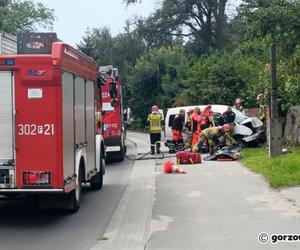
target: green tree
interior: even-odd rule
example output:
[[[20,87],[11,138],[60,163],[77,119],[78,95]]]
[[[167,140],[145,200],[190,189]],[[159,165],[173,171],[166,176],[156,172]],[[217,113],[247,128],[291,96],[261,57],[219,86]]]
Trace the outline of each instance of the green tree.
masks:
[[[92,57],[97,61],[99,65],[107,65],[112,64],[120,68],[122,68],[129,64],[133,66],[136,62],[136,58],[140,56],[145,50],[145,45],[142,39],[137,31],[130,31],[129,23],[125,28],[123,33],[118,34],[117,36],[113,37],[109,28],[105,27],[101,28],[95,28],[91,30],[87,30],[81,42],[77,46],[82,52]]]
[[[130,87],[132,95],[131,101],[135,104],[133,111],[135,116],[145,122],[151,106],[155,104],[164,109],[170,107],[179,102],[178,97],[183,89],[182,80],[185,79],[190,63],[186,55],[182,46],[178,45],[173,47],[164,47],[157,49],[155,48],[150,50],[138,59],[133,72],[133,77],[130,83]]]
[[[99,65],[109,65],[113,64],[113,38],[111,34],[110,29],[106,27],[102,27],[104,28],[95,28],[91,30],[87,30],[83,39],[77,46],[83,53],[92,57],[97,61]]]
[[[10,33],[15,34],[19,32],[36,31],[40,28],[52,30],[53,22],[55,19],[54,10],[47,7],[41,3],[34,4],[31,0],[0,0],[0,30]]]
[[[113,40],[113,64],[119,68],[122,82],[123,82],[125,97],[125,104],[127,105],[130,97],[129,84],[132,78],[134,67],[138,58],[145,52],[146,48],[145,44],[141,36],[137,30],[130,31],[128,22],[123,33],[118,34]]]
[[[277,66],[278,76],[277,83],[278,81],[278,99],[279,113],[281,116],[285,116],[288,110],[291,106],[300,104],[300,47],[297,46],[293,55],[280,61]],[[270,70],[269,65],[265,65],[267,66],[261,71],[260,76],[259,88],[265,90],[265,95],[269,95]]]
[[[137,58],[143,54],[145,50],[145,45],[139,33],[135,30],[131,31],[130,27],[128,22],[123,32],[114,37],[111,34],[110,29],[106,27],[87,30],[85,35],[82,40],[77,46],[82,52],[92,57],[96,60],[99,65],[112,65],[118,68],[120,72],[121,80],[125,88],[125,95],[128,91],[128,81],[130,81],[133,69],[136,62]],[[125,102],[126,105],[126,99]]]
[[[300,93],[299,89],[300,85],[299,80],[299,73],[297,69],[298,65],[299,53],[300,26],[299,22],[300,14],[300,0],[245,0],[239,9],[239,15],[247,22],[248,30],[248,38],[256,37],[264,40],[267,45],[276,44],[279,59],[279,63],[277,67],[278,75],[278,96],[279,112],[281,116],[285,116],[287,111],[290,106],[299,103]],[[265,95],[269,96],[270,88],[269,89],[270,79],[270,67],[268,63],[261,71],[259,75],[259,81],[258,85],[260,92],[264,89]]]
[[[264,65],[257,58],[248,55],[244,55],[239,51],[235,51],[234,53],[220,52],[213,55],[200,57],[197,63],[193,66],[189,72],[188,79],[184,83],[189,92],[184,95],[189,96],[187,104],[192,105],[199,104],[218,103],[230,105],[233,105],[234,101],[237,97],[241,97],[246,100],[246,105],[251,104],[252,100],[255,100],[254,96],[258,83],[258,74]]]
[[[209,52],[215,49],[222,49],[226,43],[225,32],[226,22],[227,18],[225,13],[228,0],[166,0],[162,2],[162,7],[155,12],[146,23],[152,22],[150,26],[153,29],[152,34],[156,34],[160,37],[164,36],[165,37],[185,37],[189,38],[191,42],[195,44],[194,48],[198,47],[198,53]],[[128,0],[124,2],[128,4],[136,3],[138,1]],[[143,25],[147,28],[150,25]]]
[[[281,50],[286,54],[291,54],[298,43],[300,36],[300,25],[299,21],[300,15],[300,0],[244,0],[239,9],[239,15],[247,22],[248,28],[248,35],[251,37],[257,37],[264,38],[271,43],[277,43]]]
[[[157,48],[167,46],[171,46],[174,42],[173,36],[169,31],[169,27],[166,23],[160,22],[160,20],[161,10],[157,10],[157,11],[146,18],[142,18],[140,17],[135,19],[135,29],[141,36],[144,41],[147,48]]]

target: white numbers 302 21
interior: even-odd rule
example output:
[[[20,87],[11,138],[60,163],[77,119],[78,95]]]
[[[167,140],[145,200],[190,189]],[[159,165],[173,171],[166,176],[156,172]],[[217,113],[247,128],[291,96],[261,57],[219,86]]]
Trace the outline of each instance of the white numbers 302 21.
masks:
[[[32,124],[18,124],[18,129],[17,134],[20,135],[30,136],[31,135],[35,136],[36,135],[44,135],[49,136],[54,135],[55,131],[54,128],[54,124],[46,124],[42,125]]]

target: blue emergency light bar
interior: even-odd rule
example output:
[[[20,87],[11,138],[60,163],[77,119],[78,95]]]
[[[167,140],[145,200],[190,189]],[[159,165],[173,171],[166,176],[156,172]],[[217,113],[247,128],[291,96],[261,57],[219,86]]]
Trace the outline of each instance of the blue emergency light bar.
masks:
[[[12,66],[15,64],[14,59],[7,59],[6,62],[7,65]]]
[[[4,65],[11,66],[15,65],[15,60],[13,59],[0,59],[0,65]]]

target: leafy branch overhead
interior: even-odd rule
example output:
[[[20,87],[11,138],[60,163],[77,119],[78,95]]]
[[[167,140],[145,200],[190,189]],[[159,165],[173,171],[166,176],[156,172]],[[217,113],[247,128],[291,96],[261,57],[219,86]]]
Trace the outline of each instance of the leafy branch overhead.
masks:
[[[299,104],[300,96],[300,0],[162,0],[158,8],[149,17],[143,18],[139,17],[128,21],[123,33],[113,37],[104,30],[94,30],[86,35],[79,47],[88,54],[94,55],[100,64],[111,63],[121,68],[121,77],[126,88],[127,96],[126,104],[132,108],[137,121],[143,126],[150,108],[154,103],[164,109],[174,106],[219,103],[233,105],[235,98],[239,97],[243,99],[245,108],[256,107],[256,95],[260,93],[269,94],[270,71],[269,62],[269,44],[276,41],[278,50],[278,72],[279,110],[283,117],[291,105]],[[124,0],[125,5],[139,4],[140,0]],[[241,4],[232,12],[231,7],[237,2]]]
[[[284,43],[288,42],[292,39],[299,38],[300,34],[300,25],[299,21],[300,17],[300,2],[295,0],[288,1],[286,0],[270,0],[266,1],[256,0],[246,0],[241,5],[239,9],[239,16],[245,19],[246,22],[248,22],[249,32],[250,35],[258,37],[267,37],[271,38],[275,42]]]
[[[158,37],[177,37],[188,38],[192,41],[195,41],[201,47],[201,52],[224,48],[225,42],[225,31],[224,31],[227,20],[226,13],[226,8],[228,0],[169,0],[164,0],[161,7],[147,19],[139,19],[138,26],[142,31],[143,28],[145,35],[154,34]],[[127,5],[138,1],[132,1],[128,0]]]
[[[30,31],[36,31],[41,28],[50,30],[52,29],[55,18],[54,10],[47,7],[41,3],[34,4],[31,0],[0,0],[0,30],[5,31],[9,33],[15,34],[19,32]]]

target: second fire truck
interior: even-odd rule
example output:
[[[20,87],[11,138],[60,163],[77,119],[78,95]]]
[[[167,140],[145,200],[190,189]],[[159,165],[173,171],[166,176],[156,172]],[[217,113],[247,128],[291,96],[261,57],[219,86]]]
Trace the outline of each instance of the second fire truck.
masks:
[[[123,92],[122,85],[120,81],[118,73],[118,69],[110,65],[106,66],[100,66],[100,73],[103,80],[102,92],[103,122],[103,134],[105,143],[106,151],[106,158],[109,160],[114,159],[122,161],[124,158],[126,151],[126,146],[125,142],[126,138],[126,133],[124,124],[123,119]]]

